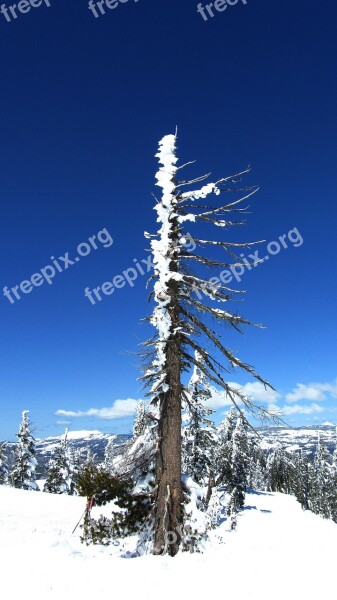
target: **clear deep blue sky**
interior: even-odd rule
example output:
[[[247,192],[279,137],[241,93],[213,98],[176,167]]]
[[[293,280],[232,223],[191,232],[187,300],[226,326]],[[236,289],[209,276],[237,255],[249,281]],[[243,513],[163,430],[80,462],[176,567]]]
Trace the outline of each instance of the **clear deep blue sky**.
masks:
[[[158,139],[179,127],[179,151],[182,161],[198,159],[188,174],[195,175],[211,170],[217,178],[252,164],[253,171],[246,181],[261,185],[245,227],[235,232],[240,241],[260,239],[271,241],[297,227],[304,241],[300,247],[290,246],[244,277],[240,287],[249,291],[239,308],[245,316],[266,325],[266,330],[248,329],[243,336],[226,333],[226,343],[267,377],[279,391],[278,406],[289,406],[287,421],[297,425],[336,419],[336,202],[337,6],[335,0],[273,0],[252,0],[232,6],[205,22],[197,11],[197,0],[130,0],[96,20],[85,1],[50,0],[50,5],[32,9],[9,23],[0,14],[1,88],[0,174],[1,180],[1,282],[0,311],[1,319],[0,438],[14,438],[22,409],[29,408],[39,436],[61,433],[67,420],[72,428],[122,432],[130,431],[131,418],[103,419],[92,417],[63,418],[54,414],[59,410],[82,411],[112,407],[116,400],[142,398],[134,352],[150,331],[139,320],[150,312],[144,276],[93,306],[83,293],[86,286],[92,289],[146,257],[143,231],[156,231],[153,197]],[[115,241],[108,249],[101,246],[54,278],[53,285],[43,284],[12,304],[1,292],[26,280],[50,262],[50,256],[76,255],[76,246],[105,227]],[[232,374],[231,379],[244,384],[252,380]],[[120,402],[113,414],[120,415]]]

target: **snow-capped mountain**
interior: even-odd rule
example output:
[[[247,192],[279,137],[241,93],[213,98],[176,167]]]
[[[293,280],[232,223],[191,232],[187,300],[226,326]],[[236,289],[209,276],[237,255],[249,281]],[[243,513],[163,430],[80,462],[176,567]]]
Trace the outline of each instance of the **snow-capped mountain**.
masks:
[[[131,436],[126,434],[111,434],[103,433],[97,430],[88,431],[83,430],[79,431],[68,431],[68,437],[69,445],[72,449],[81,451],[84,456],[89,449],[95,456],[96,463],[102,462],[104,457],[104,450],[109,440],[113,439],[116,454],[120,452],[124,444],[129,440]],[[65,435],[36,439],[36,455],[38,463],[37,472],[38,478],[44,478],[48,463],[60,441]],[[15,442],[9,442],[7,448],[7,452],[10,460],[15,445]]]
[[[261,446],[267,450],[272,449],[279,445],[291,452],[297,452],[302,450],[311,456],[314,454],[319,436],[330,452],[333,452],[336,442],[336,425],[329,423],[317,426],[287,427],[262,427],[257,429],[261,439]],[[116,454],[123,451],[123,447],[131,436],[127,434],[113,434],[103,433],[97,430],[87,431],[72,431],[68,432],[69,445],[74,449],[83,451],[83,456],[89,448],[95,456],[98,463],[102,461],[104,457],[104,450],[109,440],[113,438]],[[36,448],[38,464],[37,474],[40,479],[44,477],[47,464],[59,442],[63,436],[53,436],[55,437],[39,438],[36,441]],[[8,443],[7,451],[10,459],[15,445],[13,442]]]
[[[336,444],[336,425],[330,423],[326,423],[318,426],[306,426],[290,428],[285,426],[283,427],[267,427],[259,428],[258,432],[262,439],[261,444],[266,450],[275,448],[278,444],[290,452],[297,452],[301,450],[311,456],[314,454],[317,445],[318,437],[325,444],[330,452],[333,452]]]

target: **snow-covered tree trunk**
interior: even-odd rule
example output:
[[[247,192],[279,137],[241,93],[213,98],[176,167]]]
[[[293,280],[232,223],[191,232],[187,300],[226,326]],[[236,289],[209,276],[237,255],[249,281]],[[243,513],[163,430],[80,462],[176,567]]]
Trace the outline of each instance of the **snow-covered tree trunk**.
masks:
[[[169,366],[168,373],[169,390],[161,395],[161,411],[158,429],[158,448],[156,464],[156,488],[155,511],[155,531],[154,550],[156,554],[168,553],[172,555],[176,554],[179,548],[180,540],[180,530],[182,519],[181,457],[181,391],[180,376],[179,349],[178,345],[172,345],[167,354],[167,358]]]
[[[162,166],[157,173],[157,185],[162,188],[162,197],[156,207],[160,227],[158,240],[152,240],[153,261],[157,278],[154,292],[157,305],[152,317],[152,323],[157,329],[160,341],[157,367],[164,372],[155,389],[159,399],[158,445],[156,460],[156,484],[154,538],[154,553],[175,555],[179,549],[182,518],[181,456],[181,346],[179,322],[180,318],[177,283],[180,277],[179,252],[179,229],[178,216],[175,211],[176,200],[176,136],[167,136],[162,140],[157,156]]]
[[[186,240],[189,236],[185,229],[185,224],[199,222],[225,228],[242,222],[227,220],[227,213],[232,212],[240,213],[246,210],[237,206],[256,192],[258,188],[236,187],[237,183],[249,169],[235,175],[204,185],[199,189],[184,192],[181,188],[205,181],[207,174],[192,180],[177,181],[177,171],[187,165],[177,166],[176,145],[177,135],[167,135],[161,140],[157,156],[161,166],[156,176],[158,185],[163,192],[155,207],[158,216],[159,230],[155,235],[145,234],[151,241],[154,275],[149,279],[155,279],[154,289],[150,296],[154,296],[155,306],[149,322],[157,329],[155,335],[145,343],[147,350],[144,354],[148,367],[143,377],[146,384],[151,386],[150,392],[153,417],[157,419],[156,430],[157,451],[155,459],[156,475],[152,516],[153,522],[149,529],[154,540],[153,553],[175,555],[179,550],[184,512],[181,479],[181,414],[182,398],[186,399],[187,391],[182,382],[182,372],[197,366],[207,379],[222,388],[235,406],[240,402],[250,411],[266,416],[266,410],[256,405],[236,388],[224,380],[223,373],[234,367],[239,367],[265,384],[270,385],[258,375],[250,365],[241,361],[220,341],[222,337],[207,324],[210,317],[221,326],[228,325],[239,331],[241,325],[252,323],[239,316],[219,308],[219,303],[228,301],[233,290],[220,283],[216,285],[189,272],[188,266],[192,261],[208,267],[228,267],[233,265],[224,259],[218,261],[199,253],[193,253],[196,247],[225,250],[237,262],[243,261],[233,253],[239,248],[249,248],[251,244],[193,238],[194,249],[187,248]],[[226,204],[214,207],[198,203],[212,194],[218,195],[244,191],[243,197]],[[203,336],[225,359],[228,364],[225,368],[219,360],[206,351],[202,341]]]

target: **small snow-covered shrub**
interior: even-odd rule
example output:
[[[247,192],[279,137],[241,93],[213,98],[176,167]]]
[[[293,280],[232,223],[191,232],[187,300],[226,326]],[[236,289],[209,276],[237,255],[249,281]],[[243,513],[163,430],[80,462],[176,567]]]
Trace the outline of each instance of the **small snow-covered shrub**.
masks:
[[[214,529],[218,527],[221,521],[221,517],[224,509],[221,503],[222,492],[220,492],[215,488],[213,488],[210,500],[208,506],[206,510],[206,515],[208,527],[210,529]]]
[[[98,519],[94,519],[88,516],[86,516],[83,526],[83,534],[80,540],[88,545],[93,544],[95,545],[98,544],[108,546],[112,541],[113,537],[111,525],[111,520],[101,515]]]
[[[151,509],[151,501],[148,494],[134,492],[134,485],[132,480],[112,475],[108,471],[91,464],[78,476],[78,491],[80,495],[95,499],[95,505],[101,506],[114,501],[114,506],[118,508],[118,512],[113,512],[111,518],[101,516],[97,520],[87,514],[84,521],[82,541],[88,544],[98,544],[109,545],[116,537],[125,537],[139,531],[146,519]]]
[[[184,506],[184,513],[183,524],[181,530],[181,550],[193,553],[198,552],[202,552],[204,548],[204,544],[208,539],[209,524],[204,499],[204,489],[189,477],[185,477],[183,480]]]

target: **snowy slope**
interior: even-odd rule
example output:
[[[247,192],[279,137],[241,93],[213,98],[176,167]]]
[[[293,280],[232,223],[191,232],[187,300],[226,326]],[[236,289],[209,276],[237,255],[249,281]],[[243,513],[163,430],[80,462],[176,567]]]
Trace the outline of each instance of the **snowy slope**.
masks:
[[[280,494],[253,493],[247,495],[246,509],[239,517],[237,532],[229,532],[225,522],[220,528],[223,544],[214,539],[203,555],[178,555],[175,559],[149,556],[129,559],[119,557],[124,551],[119,547],[87,547],[80,544],[78,531],[72,537],[71,533],[84,508],[84,502],[82,498],[22,491],[0,486],[0,541],[1,597],[16,600],[25,597],[41,599],[88,600],[121,597],[128,599],[153,600],[174,597],[186,599],[227,598],[241,600],[294,599],[313,600],[326,594],[334,598],[335,582],[334,570],[337,527],[334,523],[302,510],[294,498]]]

